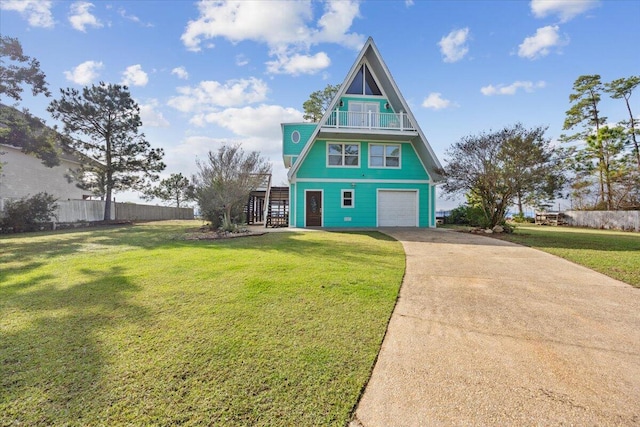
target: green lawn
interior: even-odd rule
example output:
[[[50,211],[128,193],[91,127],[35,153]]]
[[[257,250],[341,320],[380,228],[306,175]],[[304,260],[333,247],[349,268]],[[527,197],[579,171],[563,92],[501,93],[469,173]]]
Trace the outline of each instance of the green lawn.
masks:
[[[0,237],[0,425],[173,425],[345,425],[369,376],[394,305],[404,272],[404,254],[400,244],[379,233],[277,233],[219,241],[184,241],[184,232],[199,225],[195,222],[164,222],[121,227]]]
[[[636,287],[640,287],[640,233],[635,233],[567,227],[561,227],[526,225],[518,224],[514,233],[510,235],[505,234],[501,238],[548,252],[630,284]]]

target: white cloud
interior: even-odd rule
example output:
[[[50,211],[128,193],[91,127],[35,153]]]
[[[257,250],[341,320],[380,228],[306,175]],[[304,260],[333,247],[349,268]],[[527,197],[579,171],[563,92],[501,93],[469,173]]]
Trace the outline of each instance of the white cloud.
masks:
[[[52,5],[52,1],[48,0],[2,0],[0,3],[0,10],[12,11],[19,12],[22,17],[27,19],[30,26],[34,27],[53,28],[55,24],[51,11]]]
[[[364,43],[364,37],[356,33],[348,33],[354,19],[359,17],[359,2],[356,0],[330,0],[325,3],[325,11],[322,17],[318,21],[319,31],[313,31],[310,42],[314,44],[325,42],[336,43],[354,49],[360,49]]]
[[[153,27],[154,25],[150,23],[146,23],[142,22],[140,18],[137,16],[132,14],[128,14],[124,8],[119,8],[118,13],[124,18],[140,25],[144,27]]]
[[[306,74],[315,74],[319,71],[328,67],[331,62],[329,56],[324,52],[320,52],[314,55],[293,54],[292,56],[287,56],[286,54],[278,56],[277,60],[267,62],[267,72],[277,74],[289,74],[293,75]]]
[[[147,73],[143,71],[140,64],[132,65],[127,67],[123,73],[123,77],[122,84],[129,86],[145,86],[148,82],[148,77]]]
[[[435,110],[439,110],[457,106],[458,105],[449,100],[442,98],[441,93],[430,93],[425,99],[422,104],[423,107]]]
[[[551,48],[565,45],[568,41],[562,39],[558,33],[560,28],[556,25],[552,26],[547,26],[537,29],[536,34],[530,37],[525,38],[522,44],[519,45],[518,56],[530,59],[535,59],[549,54]]]
[[[408,7],[413,6],[414,4],[414,0],[405,0],[405,6]]]
[[[244,66],[248,64],[249,63],[249,59],[243,54],[239,54],[235,56],[236,61],[236,65],[239,66]]]
[[[543,88],[547,85],[544,81],[540,81],[536,83],[529,81],[517,81],[509,85],[499,84],[495,86],[493,85],[489,85],[481,88],[481,93],[486,96],[499,95],[514,95],[518,89],[522,89],[526,92],[532,92],[536,89]]]
[[[174,68],[171,70],[171,74],[174,74],[180,79],[188,80],[189,76],[187,71],[185,67],[181,66],[179,67]]]
[[[91,61],[86,61],[80,64],[70,71],[63,71],[66,79],[80,85],[87,85],[91,83],[97,79],[99,75],[99,70],[103,69],[103,63],[98,61],[93,61],[89,60]]]
[[[228,108],[218,112],[214,112],[203,115],[198,118],[203,123],[211,123],[230,130],[236,135],[245,137],[268,138],[280,140],[281,134],[281,128],[280,124],[284,122],[301,122],[303,119],[303,113],[293,108],[286,108],[276,105],[269,105],[263,104],[256,107]]]
[[[96,28],[104,27],[103,25],[90,11],[90,9],[95,6],[89,2],[80,1],[73,3],[70,7],[70,13],[68,18],[73,28],[79,31],[86,32],[86,27],[89,26]]]
[[[461,60],[468,52],[467,42],[469,37],[469,27],[452,31],[446,36],[441,39],[438,44],[444,57],[444,62],[455,62]]]
[[[556,15],[560,18],[561,22],[566,22],[572,19],[576,16],[599,5],[599,0],[532,0],[530,4],[531,10],[536,18],[543,18],[550,15]]]
[[[266,44],[269,48],[269,55],[275,57],[274,61],[267,62],[267,67],[278,72],[287,72],[286,64],[300,60],[305,57],[320,60],[319,54],[311,56],[309,51],[312,46],[321,43],[333,43],[355,49],[361,48],[365,39],[362,35],[349,31],[354,19],[359,17],[359,2],[355,0],[329,0],[325,2],[323,14],[314,25],[313,8],[312,2],[305,0],[294,0],[282,1],[245,1],[215,2],[201,1],[198,5],[200,15],[198,19],[189,22],[181,38],[188,50],[199,51],[204,41],[221,37],[233,43],[248,40]],[[289,67],[296,73],[300,73],[301,68],[293,64]]]
[[[150,127],[169,127],[169,122],[165,118],[162,113],[163,112],[158,111],[159,103],[157,99],[152,99],[145,103],[139,103],[141,120],[142,120],[143,126]]]
[[[252,103],[260,102],[266,99],[266,95],[268,91],[268,85],[263,81],[254,77],[247,79],[230,80],[223,84],[216,81],[201,81],[196,87],[180,87],[176,89],[180,95],[171,98],[168,102],[169,105],[183,112],[198,112],[210,110],[217,107],[229,107]]]

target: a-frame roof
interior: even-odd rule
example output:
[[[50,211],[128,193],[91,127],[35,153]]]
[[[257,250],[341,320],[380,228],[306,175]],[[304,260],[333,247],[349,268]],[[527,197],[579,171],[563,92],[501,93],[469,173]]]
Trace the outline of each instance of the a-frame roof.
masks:
[[[409,137],[433,182],[441,181],[443,178],[440,172],[442,167],[434,152],[409,107],[405,99],[402,95],[381,56],[372,38],[369,37],[356,59],[322,118],[318,123],[314,132],[295,163],[288,172],[289,180],[294,176],[308,153],[314,140],[318,135],[322,127],[338,104],[341,98],[346,92],[350,83],[358,72],[364,59],[377,78],[377,82],[391,105],[394,111],[406,113],[417,132],[417,137]]]

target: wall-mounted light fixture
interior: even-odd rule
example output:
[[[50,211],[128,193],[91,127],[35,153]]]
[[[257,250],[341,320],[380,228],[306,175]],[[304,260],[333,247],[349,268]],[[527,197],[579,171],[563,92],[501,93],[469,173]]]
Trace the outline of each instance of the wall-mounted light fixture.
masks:
[[[389,109],[390,108],[390,104],[388,103],[389,102],[385,103],[385,109]]]
[[[340,100],[339,105],[339,107],[343,107],[344,105],[344,104],[343,100]]]

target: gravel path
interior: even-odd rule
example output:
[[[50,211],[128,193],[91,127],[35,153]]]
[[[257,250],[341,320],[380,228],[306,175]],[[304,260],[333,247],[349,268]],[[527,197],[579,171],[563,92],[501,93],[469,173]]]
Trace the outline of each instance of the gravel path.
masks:
[[[387,233],[402,242],[407,256],[407,269],[400,295],[370,381],[357,407],[351,427],[463,425],[640,425],[640,290],[588,269],[539,251],[490,238],[442,230],[386,229]]]

